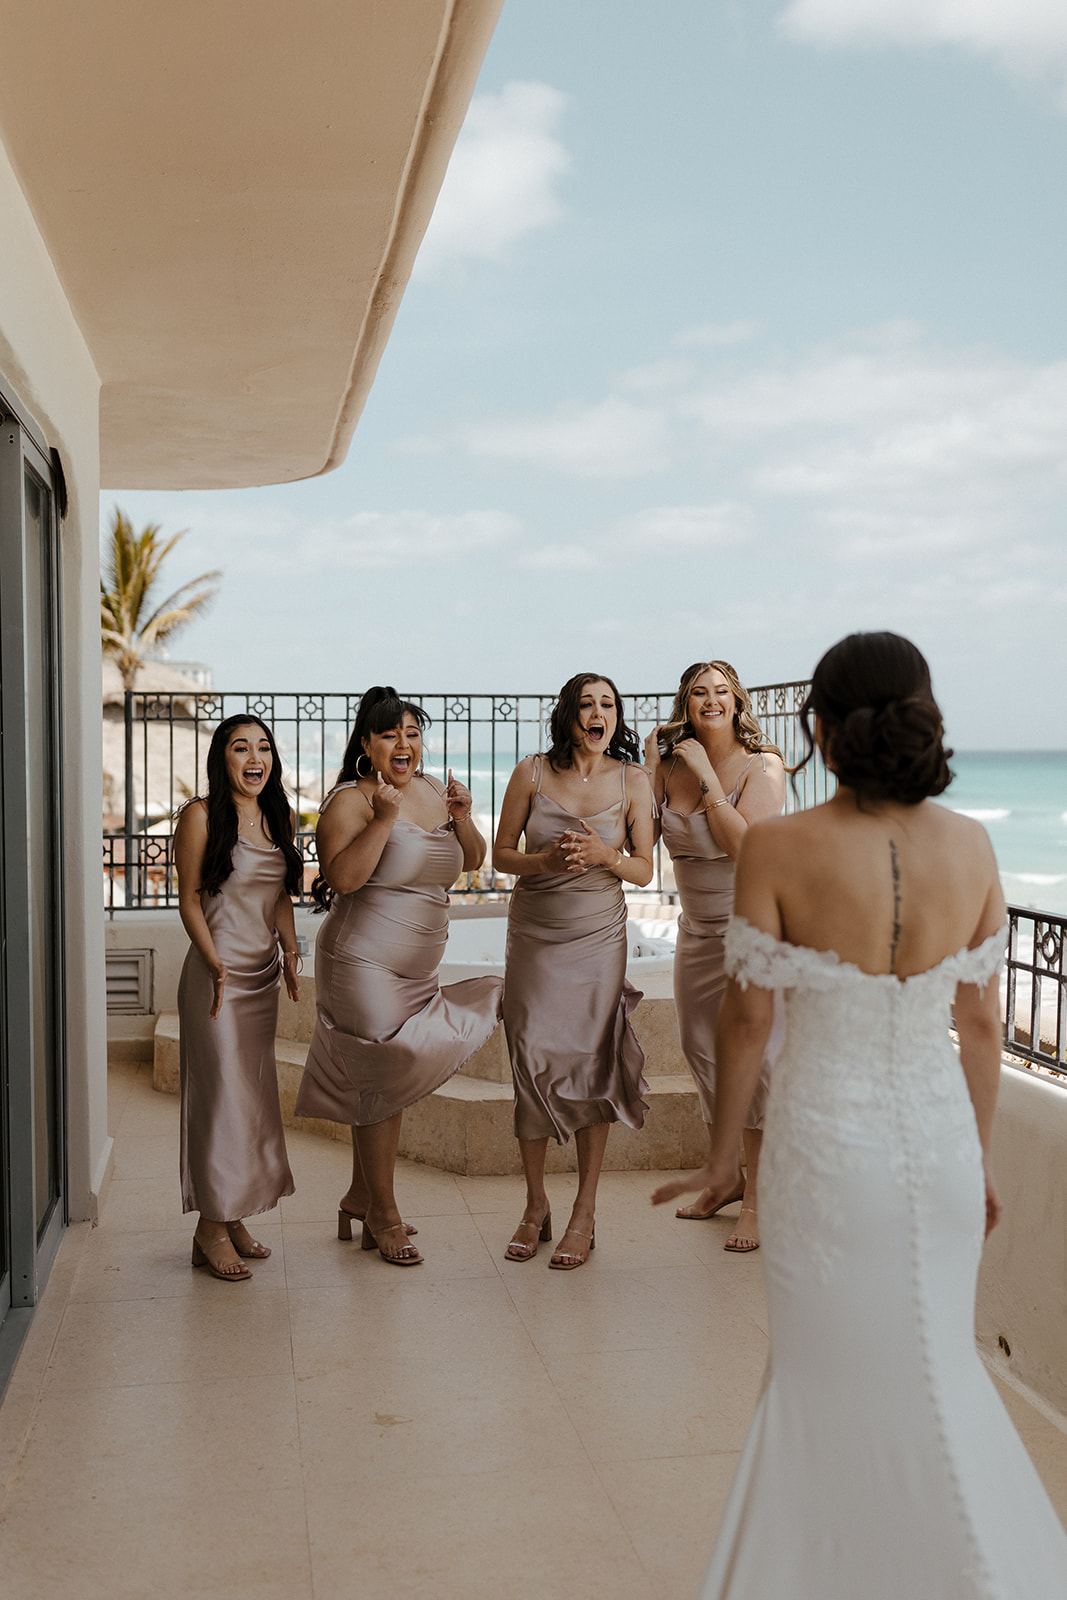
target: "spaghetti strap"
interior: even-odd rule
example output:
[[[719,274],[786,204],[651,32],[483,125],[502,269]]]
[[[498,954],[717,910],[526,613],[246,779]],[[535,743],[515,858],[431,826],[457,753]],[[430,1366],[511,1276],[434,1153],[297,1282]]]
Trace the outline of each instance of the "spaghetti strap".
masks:
[[[766,772],[766,760],[763,752],[756,752],[745,765],[728,799],[732,805],[736,805],[737,800],[739,800],[746,777],[749,771],[754,764],[758,757],[762,764],[762,770]]]
[[[330,789],[321,802],[319,808],[319,817],[323,814],[332,799],[340,792],[351,789],[359,789],[358,780],[350,780],[336,784]],[[358,790],[362,797],[370,807],[371,803],[363,791]]]
[[[663,805],[667,808],[669,801],[669,783],[677,763],[678,757],[675,755],[668,771],[665,776],[664,783],[664,788]]]
[[[544,754],[539,752],[533,758],[537,765],[537,769],[538,773],[535,794],[540,794],[543,776],[544,764]]]
[[[621,764],[622,770],[621,774],[622,788],[622,801],[624,808],[626,803],[626,770],[628,763],[624,760]]]

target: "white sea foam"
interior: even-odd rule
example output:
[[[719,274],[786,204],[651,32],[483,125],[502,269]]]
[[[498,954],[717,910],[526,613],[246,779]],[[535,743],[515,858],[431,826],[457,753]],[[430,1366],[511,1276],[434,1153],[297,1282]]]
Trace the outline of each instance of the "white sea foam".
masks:
[[[1002,876],[1016,879],[1021,882],[1042,886],[1052,886],[1067,882],[1067,874],[1054,875],[1030,873],[1003,873]]]
[[[1011,815],[1010,809],[976,809],[954,808],[958,814],[983,822],[1003,820]]]

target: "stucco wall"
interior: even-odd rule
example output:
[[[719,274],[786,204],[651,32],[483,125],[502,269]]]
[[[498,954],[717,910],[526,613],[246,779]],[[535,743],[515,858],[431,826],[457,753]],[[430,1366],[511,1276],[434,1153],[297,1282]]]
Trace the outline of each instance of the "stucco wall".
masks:
[[[68,511],[62,527],[62,638],[64,681],[64,751],[63,755],[68,1054],[69,1194],[71,1220],[93,1218],[110,1163],[106,1098],[106,1038],[100,850],[101,770],[100,729],[98,376],[4,148],[0,148],[0,375],[61,457],[68,494]]]
[[[986,1244],[979,1284],[977,1325],[980,1344],[994,1365],[1000,1367],[1067,1419],[1067,1088],[1022,1069],[1003,1066],[992,1148],[992,1173],[1005,1209],[1002,1221]]]

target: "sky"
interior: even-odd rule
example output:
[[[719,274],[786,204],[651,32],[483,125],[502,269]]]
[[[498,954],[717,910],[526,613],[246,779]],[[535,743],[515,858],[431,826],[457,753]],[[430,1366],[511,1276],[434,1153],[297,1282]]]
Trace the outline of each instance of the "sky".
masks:
[[[346,463],[334,473],[293,485],[227,492],[105,492],[100,510],[190,531],[169,561],[173,586],[218,565],[225,577],[209,613],[173,641],[171,657],[210,663],[220,690],[347,690],[390,681],[406,692],[552,692],[575,671],[605,671],[627,692],[669,691],[693,659],[729,658],[749,685],[807,678],[822,651],[848,631],[889,628],[912,637],[929,658],[951,741],[960,749],[1066,748],[1067,446],[1067,7],[1059,0],[621,0],[506,0],[461,137]]]

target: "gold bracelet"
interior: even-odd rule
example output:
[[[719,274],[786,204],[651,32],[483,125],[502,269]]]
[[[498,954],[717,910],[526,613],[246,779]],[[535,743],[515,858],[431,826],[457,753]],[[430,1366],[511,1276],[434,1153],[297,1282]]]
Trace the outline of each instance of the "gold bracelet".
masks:
[[[704,809],[706,810],[729,804],[728,798],[725,797],[709,802],[705,802]]]

